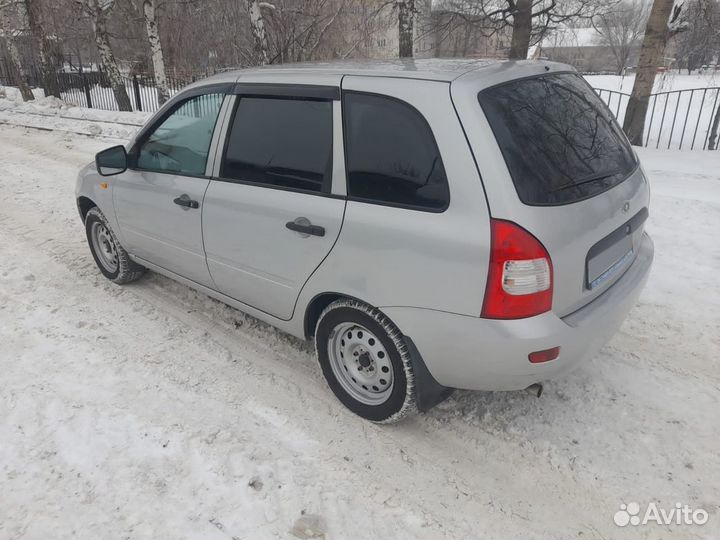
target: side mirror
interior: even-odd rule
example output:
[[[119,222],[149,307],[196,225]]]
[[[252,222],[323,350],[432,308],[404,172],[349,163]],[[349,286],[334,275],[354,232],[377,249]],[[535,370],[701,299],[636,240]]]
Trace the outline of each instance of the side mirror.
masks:
[[[127,169],[127,154],[124,146],[118,145],[97,153],[95,158],[97,171],[102,176],[110,176],[119,174],[123,172]]]

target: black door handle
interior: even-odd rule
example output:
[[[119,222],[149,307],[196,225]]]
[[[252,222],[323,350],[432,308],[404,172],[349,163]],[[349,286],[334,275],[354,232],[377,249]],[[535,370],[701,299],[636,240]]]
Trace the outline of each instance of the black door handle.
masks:
[[[183,207],[195,209],[199,208],[199,201],[191,200],[188,195],[184,194],[181,197],[175,198],[173,202],[178,205]]]
[[[305,218],[298,218],[294,221],[290,221],[286,223],[286,228],[299,233],[306,235],[311,235],[315,236],[324,237],[325,235],[325,228],[321,226],[313,225]]]

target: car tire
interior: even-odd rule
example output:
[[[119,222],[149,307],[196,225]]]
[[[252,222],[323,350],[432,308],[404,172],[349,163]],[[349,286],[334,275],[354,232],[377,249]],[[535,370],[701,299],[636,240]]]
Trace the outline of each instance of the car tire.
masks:
[[[88,211],[85,220],[86,233],[89,246],[94,259],[102,274],[111,281],[117,284],[127,284],[140,278],[147,269],[131,260],[127,252],[121,245],[102,212],[95,206]]]
[[[413,362],[402,334],[394,324],[380,311],[356,300],[342,299],[332,303],[321,313],[316,327],[315,342],[318,361],[327,382],[334,394],[349,410],[366,419],[378,423],[394,423],[417,411]]]

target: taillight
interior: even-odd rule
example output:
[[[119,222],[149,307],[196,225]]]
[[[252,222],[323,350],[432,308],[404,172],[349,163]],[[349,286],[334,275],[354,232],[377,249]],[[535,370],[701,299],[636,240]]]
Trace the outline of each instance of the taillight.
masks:
[[[552,262],[546,249],[535,237],[517,224],[507,221],[491,219],[491,248],[489,273],[481,316],[485,318],[504,319],[516,319],[530,317],[549,311],[552,306],[553,282]]]

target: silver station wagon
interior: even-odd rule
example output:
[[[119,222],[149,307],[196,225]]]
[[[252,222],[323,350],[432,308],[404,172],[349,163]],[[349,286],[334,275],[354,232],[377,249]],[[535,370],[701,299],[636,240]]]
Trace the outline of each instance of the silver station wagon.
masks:
[[[643,228],[648,214],[649,186],[638,159],[609,110],[572,67],[552,62],[424,61],[294,65],[228,72],[194,84],[173,97],[127,145],[104,150],[80,174],[75,195],[91,251],[102,274],[119,285],[138,279],[147,268],[180,281],[295,336],[315,341],[319,364],[331,390],[346,407],[370,421],[389,422],[439,403],[454,388],[481,390],[541,389],[541,381],[564,374],[598,351],[618,329],[644,286],[653,258],[653,244]]]

